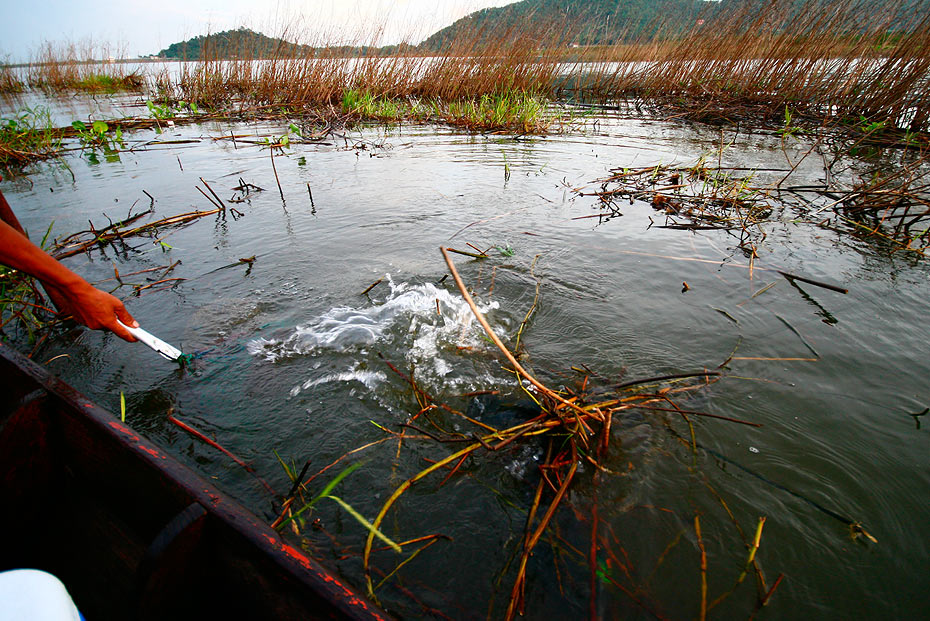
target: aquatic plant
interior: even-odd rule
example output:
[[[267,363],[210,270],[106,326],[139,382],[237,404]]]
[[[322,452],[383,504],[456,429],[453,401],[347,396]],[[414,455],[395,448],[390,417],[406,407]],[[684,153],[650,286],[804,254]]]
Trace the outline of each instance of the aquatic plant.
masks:
[[[476,99],[463,98],[444,105],[440,103],[441,119],[450,124],[464,127],[474,130],[508,130],[526,133],[541,133],[546,131],[554,119],[555,115],[547,117],[545,113],[547,102],[542,96],[520,91],[508,91],[495,94],[485,94]]]
[[[332,493],[336,486],[350,474],[362,466],[364,462],[357,462],[348,466],[340,472],[320,491],[308,499],[305,498],[306,486],[303,480],[310,462],[306,463],[304,470],[298,473],[293,466],[289,467],[275,451],[275,455],[281,464],[292,483],[291,491],[284,500],[280,517],[272,524],[273,528],[279,529],[289,524],[299,533],[296,524],[306,525],[306,519],[303,515],[312,509],[320,500],[329,499],[336,503],[348,514],[367,530],[372,537],[376,537],[385,543],[393,550],[398,553],[402,552],[402,547],[388,537],[345,501]],[[304,504],[298,509],[293,511],[292,506],[295,500],[299,500]]]
[[[851,185],[832,182],[781,187],[791,172],[777,183],[762,185],[755,181],[752,173],[708,164],[704,157],[690,166],[659,165],[635,169],[615,169],[611,175],[596,182],[601,188],[591,191],[580,191],[580,195],[597,196],[601,213],[583,217],[610,218],[621,214],[621,200],[640,200],[651,204],[658,216],[652,227],[686,230],[728,230],[738,237],[738,245],[753,259],[766,236],[763,224],[770,221],[772,214],[790,210],[800,218],[823,227],[843,229],[901,250],[923,255],[930,246],[930,212],[926,209],[930,196],[930,163],[927,156],[920,154],[902,161],[891,170],[882,165],[869,166]],[[794,130],[782,132],[782,137],[793,135]]]
[[[152,100],[147,100],[146,105],[151,115],[158,120],[162,120],[173,119],[179,115],[187,113],[196,115],[199,111],[198,106],[194,102],[178,101],[174,106],[167,102],[163,104],[159,104]]]
[[[49,110],[41,105],[34,108],[25,108],[14,116],[0,119],[0,165],[23,164],[35,160],[55,156],[59,151],[61,139],[60,134],[53,126]]]
[[[343,93],[341,105],[344,113],[364,118],[388,121],[397,121],[402,119],[410,108],[407,104],[399,100],[383,96],[377,96],[369,91],[360,91],[350,88]]]
[[[35,278],[18,270],[0,265],[0,338],[26,338],[30,344],[40,344],[39,334],[55,324],[57,312],[40,288],[40,284]],[[51,224],[39,244],[43,248],[47,247],[52,228]]]
[[[930,21],[925,10],[903,14],[896,3],[881,5],[884,11],[876,12],[874,3],[858,2],[795,3],[777,0],[760,7],[754,3],[729,4],[723,11],[709,6],[707,18],[689,28],[624,45],[604,47],[586,58],[596,66],[578,75],[565,87],[580,97],[600,99],[634,97],[693,118],[720,121],[734,120],[753,114],[776,118],[789,106],[794,116],[817,120],[855,118],[862,112],[873,122],[885,122],[896,127],[927,128],[928,91],[926,87],[930,65]]]
[[[143,79],[137,74],[131,73],[126,75],[118,76],[103,74],[92,74],[86,75],[75,82],[71,86],[76,90],[94,92],[114,93],[129,90],[140,90],[143,85]]]
[[[798,3],[777,0],[764,5],[733,5],[724,10],[709,6],[706,21],[682,29],[679,20],[618,44],[573,48],[566,45],[574,33],[572,20],[543,24],[530,21],[489,30],[490,26],[458,29],[454,37],[428,56],[412,46],[398,46],[390,56],[380,55],[363,36],[345,53],[321,39],[279,49],[260,63],[252,62],[246,49],[233,62],[207,54],[185,69],[175,88],[186,99],[218,106],[232,95],[252,104],[285,103],[299,108],[341,103],[340,108],[375,118],[440,118],[469,124],[482,117],[482,126],[493,124],[494,110],[516,94],[542,101],[568,98],[575,101],[614,102],[623,100],[701,120],[733,120],[750,114],[775,119],[790,108],[793,127],[801,120],[858,118],[861,113],[872,122],[916,131],[928,128],[928,71],[930,67],[930,19],[921,13],[903,21],[893,7],[879,15],[857,2]],[[438,101],[442,106],[428,115],[429,106]]]
[[[109,124],[104,121],[98,120],[92,121],[89,126],[82,121],[76,120],[72,125],[82,146],[82,150],[93,163],[96,159],[95,150],[100,149],[108,159],[118,159],[118,151],[123,145],[123,135],[121,126],[116,126],[112,133]]]
[[[776,122],[790,109],[790,124],[843,120],[850,127],[906,131],[917,132],[930,130],[930,11],[901,12],[893,2],[880,12],[864,0],[809,3],[774,0],[766,3],[708,3],[703,19],[685,22],[672,16],[651,28],[629,27],[629,36],[616,36],[616,43],[571,47],[580,26],[568,18],[542,23],[532,20],[495,26],[486,22],[457,28],[453,36],[428,49],[407,44],[381,49],[375,45],[380,30],[377,24],[355,38],[340,32],[305,37],[289,24],[278,34],[279,44],[261,49],[260,60],[253,46],[231,40],[220,46],[205,41],[196,62],[184,63],[175,77],[163,68],[147,79],[159,101],[184,101],[215,110],[243,113],[280,107],[332,116],[334,112],[378,120],[440,120],[482,130],[499,125],[517,131],[546,131],[534,108],[556,100],[616,105],[625,102],[633,108],[707,121],[726,122],[748,117]],[[133,88],[145,80],[117,63],[99,63],[107,52],[86,44],[42,47],[29,70],[29,84],[57,89],[123,84]]]

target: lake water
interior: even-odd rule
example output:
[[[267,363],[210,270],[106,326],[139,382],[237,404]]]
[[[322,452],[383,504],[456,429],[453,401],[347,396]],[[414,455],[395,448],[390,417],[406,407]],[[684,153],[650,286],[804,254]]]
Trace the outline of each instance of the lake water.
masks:
[[[621,217],[576,219],[602,211],[598,199],[577,193],[616,168],[692,162],[720,147],[721,130],[670,122],[605,118],[572,132],[538,138],[464,134],[442,127],[361,128],[312,144],[296,144],[274,156],[279,192],[269,151],[254,142],[287,132],[281,124],[204,124],[131,134],[118,160],[92,163],[77,150],[2,183],[6,196],[33,237],[53,223],[56,237],[146,209],[154,196],[154,219],[212,206],[197,189],[203,179],[224,199],[239,195],[240,180],[262,188],[235,205],[242,217],[204,218],[186,227],[160,231],[160,243],[145,238],[65,260],[68,266],[95,282],[181,260],[170,276],[186,279],[170,289],[133,295],[128,286],[117,291],[144,328],[197,357],[183,372],[145,348],[99,333],[73,329],[45,346],[35,358],[92,398],[118,413],[120,393],[127,395],[127,421],[271,522],[277,514],[264,487],[231,460],[168,422],[169,410],[251,463],[258,474],[283,495],[291,485],[277,457],[313,473],[358,447],[384,440],[345,459],[314,480],[318,491],[349,463],[364,462],[332,491],[370,520],[401,482],[458,449],[429,439],[398,441],[379,427],[395,431],[420,409],[408,384],[384,362],[392,362],[438,400],[504,427],[527,414],[465,393],[498,389],[507,404],[525,397],[473,319],[447,274],[439,246],[490,248],[483,262],[456,255],[456,264],[496,331],[511,344],[540,287],[537,308],[522,336],[526,364],[549,387],[576,386],[587,366],[593,383],[602,387],[642,378],[715,369],[733,354],[715,384],[675,398],[678,407],[762,424],[758,428],[711,418],[693,418],[697,452],[687,446],[688,426],[667,412],[631,410],[614,422],[608,467],[595,486],[587,461],[529,564],[526,594],[527,618],[580,618],[589,612],[591,509],[596,499],[600,542],[594,604],[601,618],[695,618],[701,607],[700,553],[693,520],[699,515],[707,557],[708,602],[734,588],[759,518],[766,518],[757,558],[768,588],[784,576],[759,618],[923,618],[930,614],[925,587],[930,549],[923,528],[930,516],[930,418],[913,416],[930,405],[927,314],[930,274],[926,262],[776,212],[752,272],[736,238],[725,231],[677,231],[649,225],[660,218],[647,202],[623,204]],[[450,537],[421,552],[377,590],[384,608],[405,618],[499,618],[505,611],[544,445],[527,439],[496,453],[478,452],[441,486],[445,473],[433,474],[402,496],[381,527],[396,542],[438,533]],[[367,532],[335,502],[319,501],[298,541],[363,590],[361,554]],[[726,131],[722,165],[769,169],[789,167],[776,136]],[[726,618],[753,614],[760,589],[753,571],[711,615]],[[405,555],[377,550],[372,556],[376,584],[416,547],[405,546]],[[845,286],[847,295],[786,280],[765,267]],[[88,101],[54,104],[56,119],[86,118]],[[799,184],[822,176],[819,159],[810,157],[794,173]],[[845,519],[860,522],[878,541],[852,540]],[[473,432],[461,419],[437,413],[437,426]],[[789,142],[787,156],[796,162],[810,145]],[[102,104],[133,115],[133,100]],[[759,173],[758,184],[785,173]],[[123,279],[145,285],[146,274]]]

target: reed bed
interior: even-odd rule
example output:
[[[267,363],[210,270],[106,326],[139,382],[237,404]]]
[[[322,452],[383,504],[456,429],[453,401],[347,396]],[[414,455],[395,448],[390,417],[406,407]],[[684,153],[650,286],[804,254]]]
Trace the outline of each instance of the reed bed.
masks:
[[[928,130],[927,110],[930,103],[930,14],[925,3],[886,3],[878,14],[872,2],[820,2],[798,3],[771,0],[763,3],[748,1],[729,13],[718,11],[687,31],[667,32],[661,27],[652,39],[600,48],[586,58],[594,67],[576,74],[565,89],[583,99],[605,100],[630,97],[686,117],[716,121],[757,120],[781,117],[786,107],[808,119],[848,121],[859,117],[916,132]]]
[[[277,107],[296,112],[310,110],[332,114],[343,112],[359,119],[437,121],[479,129],[511,128],[523,132],[543,132],[549,124],[541,113],[545,105],[544,89],[554,78],[557,63],[539,60],[539,29],[535,27],[519,33],[515,28],[493,45],[484,42],[487,32],[475,31],[459,37],[440,54],[428,56],[413,49],[388,57],[378,55],[351,57],[328,53],[323,43],[284,47],[268,58],[250,58],[248,49],[239,50],[236,61],[217,58],[207,46],[204,60],[183,65],[177,80],[165,73],[155,76],[156,99],[164,102],[191,101],[206,109],[229,108],[230,101],[242,111],[260,106]],[[295,57],[296,50],[310,48],[318,51]]]
[[[16,94],[24,92],[26,85],[16,71],[11,67],[7,65],[0,65],[0,94],[5,95]]]
[[[45,42],[28,67],[26,73],[26,81],[30,86],[53,92],[74,90],[78,91],[111,93],[123,91],[139,91],[144,87],[145,81],[142,75],[125,63],[116,61],[125,55],[120,49],[98,44],[92,41],[85,41],[78,43],[57,43]]]
[[[787,108],[798,118],[849,122],[852,129],[861,126],[860,120],[910,132],[927,131],[930,105],[930,12],[904,4],[886,4],[884,13],[875,14],[873,3],[828,1],[801,4],[779,0],[741,4],[727,11],[710,6],[705,20],[682,29],[678,22],[654,25],[646,36],[622,32],[616,44],[581,48],[568,47],[579,26],[567,21],[462,29],[438,51],[401,45],[393,55],[341,56],[319,40],[277,49],[269,58],[250,58],[244,49],[233,62],[212,56],[186,66],[176,83],[164,76],[156,80],[162,96],[216,107],[235,99],[247,105],[270,104],[295,108],[338,105],[346,91],[365,92],[382,99],[439,101],[448,104],[508,93],[598,103],[628,100],[664,114],[713,121],[781,119]],[[361,38],[358,49],[373,50],[372,41]]]
[[[885,4],[881,13],[865,0],[797,3],[783,0],[708,6],[706,18],[684,26],[673,18],[645,29],[620,31],[611,45],[571,47],[581,26],[568,20],[462,28],[438,50],[400,44],[387,56],[375,46],[381,28],[354,37],[351,48],[333,43],[347,41],[344,32],[306,38],[292,26],[281,28],[278,47],[258,53],[242,44],[241,49],[212,49],[207,38],[199,60],[182,64],[176,74],[164,67],[147,76],[123,63],[98,62],[110,52],[87,43],[43,47],[28,70],[28,85],[55,90],[145,88],[149,97],[167,106],[183,100],[216,112],[234,113],[263,108],[328,115],[340,112],[347,93],[361,93],[399,112],[388,116],[376,111],[373,119],[396,118],[459,124],[473,130],[498,129],[544,132],[555,120],[538,117],[527,123],[523,103],[531,108],[555,100],[601,104],[630,102],[640,111],[705,121],[765,123],[790,114],[798,121],[839,124],[854,132],[865,126],[881,126],[886,137],[907,141],[930,128],[930,16],[925,0]],[[508,99],[505,118],[493,118],[475,109],[492,100]]]

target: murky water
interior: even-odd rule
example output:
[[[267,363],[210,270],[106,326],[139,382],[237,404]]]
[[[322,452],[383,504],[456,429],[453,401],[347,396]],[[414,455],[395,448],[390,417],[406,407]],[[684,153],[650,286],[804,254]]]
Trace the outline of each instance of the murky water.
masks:
[[[75,329],[41,351],[40,361],[94,399],[117,411],[121,390],[128,398],[128,421],[270,521],[276,516],[263,486],[224,456],[167,422],[169,409],[254,465],[257,473],[283,494],[291,485],[277,457],[316,472],[351,450],[389,438],[342,461],[314,481],[321,488],[348,463],[365,462],[333,491],[370,520],[399,483],[457,449],[431,440],[395,440],[386,434],[420,410],[408,383],[386,364],[390,362],[438,400],[496,425],[516,424],[527,411],[463,393],[498,389],[510,405],[524,397],[448,279],[439,246],[490,248],[490,260],[455,259],[497,333],[511,344],[539,289],[538,305],[522,337],[527,363],[548,386],[572,386],[583,377],[571,368],[589,367],[603,386],[645,377],[714,369],[733,354],[719,382],[677,401],[680,407],[763,424],[757,428],[709,418],[694,418],[696,453],[678,438],[688,427],[664,412],[633,411],[614,424],[609,470],[595,487],[588,463],[529,564],[526,597],[528,618],[579,618],[589,612],[591,509],[596,500],[603,551],[596,574],[596,609],[603,618],[695,617],[700,609],[701,573],[694,518],[699,515],[708,559],[708,603],[735,587],[759,516],[767,517],[757,557],[768,587],[784,576],[759,618],[921,618],[930,614],[924,587],[930,548],[922,530],[930,515],[930,419],[910,416],[930,406],[925,308],[930,288],[926,263],[875,249],[858,240],[784,218],[768,225],[756,267],[751,273],[735,238],[722,231],[688,232],[650,228],[651,206],[634,201],[609,221],[576,218],[598,212],[597,200],[574,192],[618,167],[692,161],[719,148],[721,132],[671,123],[605,119],[576,133],[540,138],[468,135],[437,127],[370,128],[317,144],[295,146],[273,158],[285,200],[278,191],[269,151],[231,134],[261,137],[285,133],[278,125],[204,125],[134,133],[117,161],[93,164],[79,154],[32,167],[27,177],[4,181],[4,192],[28,229],[62,235],[148,208],[151,194],[157,218],[212,206],[197,190],[201,176],[225,200],[242,181],[264,188],[236,206],[242,217],[210,218],[123,247],[66,259],[69,266],[94,282],[182,260],[171,276],[187,279],[170,289],[126,296],[128,308],[146,329],[197,357],[192,369],[181,372],[145,347]],[[497,618],[506,607],[523,530],[545,446],[528,440],[498,453],[479,452],[442,486],[437,472],[401,497],[382,526],[396,542],[437,533],[450,536],[414,558],[376,592],[385,608],[405,617]],[[334,502],[317,503],[303,543],[362,588],[361,553],[367,532]],[[788,167],[777,138],[726,132],[722,164],[775,169]],[[710,611],[716,617],[750,616],[760,588],[751,572],[729,598]],[[788,281],[763,268],[775,268],[848,287],[847,295]],[[376,584],[405,557],[379,550],[372,555]],[[879,543],[851,539],[845,519],[861,522]],[[472,432],[461,419],[439,414],[437,425]],[[811,157],[798,168],[800,179],[822,174]],[[787,153],[796,162],[808,145],[791,144]],[[146,273],[123,281],[146,284]]]

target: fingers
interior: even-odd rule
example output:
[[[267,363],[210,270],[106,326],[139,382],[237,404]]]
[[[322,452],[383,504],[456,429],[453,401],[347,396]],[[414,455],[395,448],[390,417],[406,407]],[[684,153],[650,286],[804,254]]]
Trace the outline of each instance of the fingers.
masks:
[[[109,330],[126,341],[133,342],[138,341],[121,323],[134,328],[140,326],[117,297],[93,287],[85,282],[80,286],[69,289],[62,289],[44,282],[43,284],[61,313],[66,315],[70,314],[77,322],[93,329]]]
[[[138,323],[127,310],[121,301],[113,297],[114,306],[113,308],[115,316],[120,321],[113,321],[111,325],[105,326],[118,336],[129,342],[134,342],[138,340],[128,332],[121,323],[134,328],[140,327]]]
[[[139,328],[139,323],[132,317],[123,304],[120,302],[116,309],[116,315],[119,320],[124,324],[131,327],[135,328]]]
[[[89,285],[81,291],[73,291],[76,297],[69,299],[74,318],[80,323],[92,329],[101,329],[108,330],[130,343],[137,340],[124,326],[138,327],[138,324],[126,309],[123,303],[113,295],[102,291]]]
[[[106,326],[111,331],[117,336],[123,339],[128,342],[134,342],[138,340],[122,326],[118,322],[114,322],[113,326]]]

